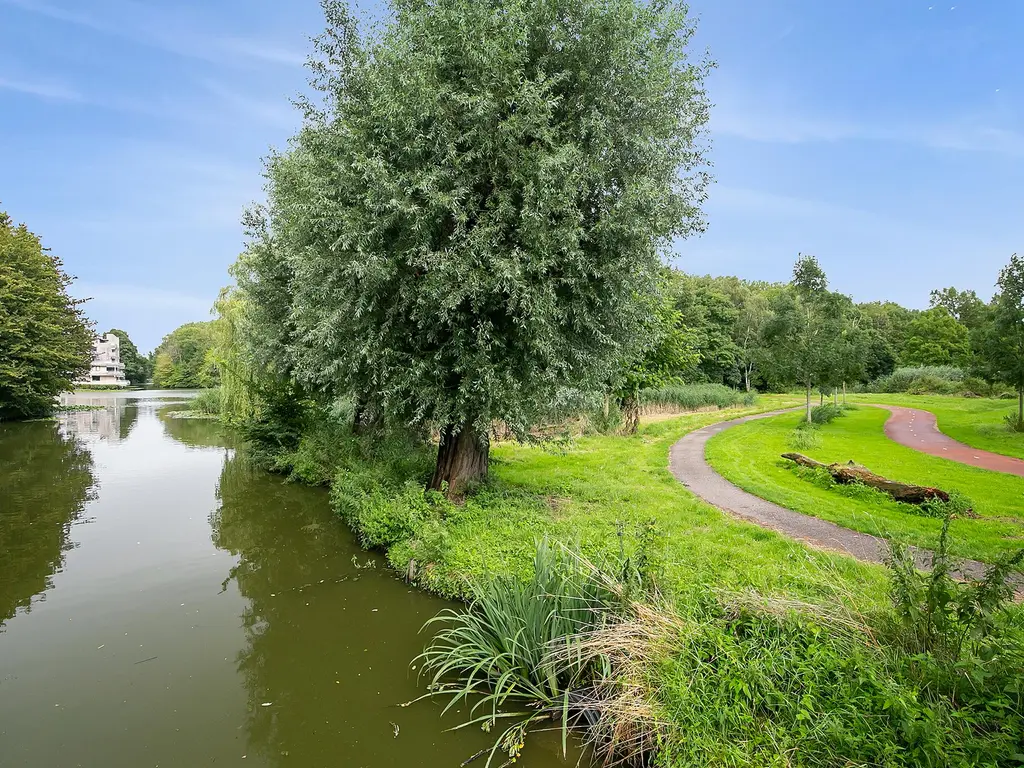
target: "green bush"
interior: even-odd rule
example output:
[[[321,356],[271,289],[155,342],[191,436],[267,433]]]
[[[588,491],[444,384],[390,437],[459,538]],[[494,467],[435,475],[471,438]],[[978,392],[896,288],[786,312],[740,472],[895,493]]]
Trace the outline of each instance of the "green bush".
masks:
[[[846,410],[844,406],[828,403],[813,408],[811,414],[811,421],[815,424],[829,424],[835,419],[844,416]]]
[[[954,394],[965,390],[965,374],[963,370],[952,366],[918,366],[916,367],[900,367],[890,374],[874,380],[863,387],[864,391],[883,393],[942,394]]]
[[[741,391],[719,384],[686,384],[662,387],[658,389],[642,390],[640,394],[641,406],[649,408],[673,408],[685,411],[697,410],[710,407],[724,408],[739,405],[752,405],[756,399],[756,394]]]

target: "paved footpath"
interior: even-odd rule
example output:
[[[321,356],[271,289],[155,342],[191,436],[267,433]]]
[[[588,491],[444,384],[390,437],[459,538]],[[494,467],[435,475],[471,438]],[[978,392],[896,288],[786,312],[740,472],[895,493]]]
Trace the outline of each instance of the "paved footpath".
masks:
[[[772,417],[798,409],[790,409],[759,414],[718,423],[689,433],[672,446],[668,464],[673,475],[698,497],[733,516],[748,521],[819,548],[843,553],[865,561],[880,563],[885,561],[888,551],[885,540],[839,526],[834,523],[787,509],[742,490],[717,473],[708,463],[705,457],[706,442],[713,436],[729,428],[749,421]],[[986,564],[971,560],[962,560],[960,564],[959,574],[979,578],[985,574]],[[918,567],[929,569],[932,552],[911,546]]]
[[[1024,477],[1024,460],[978,449],[956,441],[939,431],[936,416],[930,412],[918,409],[887,405],[875,405],[890,412],[890,416],[885,425],[885,434],[892,440],[905,446],[928,454],[984,469],[1011,474]]]

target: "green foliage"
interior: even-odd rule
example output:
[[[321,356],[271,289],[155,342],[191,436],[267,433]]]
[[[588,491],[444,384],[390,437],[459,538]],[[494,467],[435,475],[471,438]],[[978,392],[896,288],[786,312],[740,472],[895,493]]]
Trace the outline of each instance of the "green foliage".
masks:
[[[964,372],[960,367],[947,366],[928,366],[900,367],[887,376],[880,377],[866,385],[864,389],[869,392],[896,393],[904,392],[918,394],[934,393],[939,394],[951,394],[968,389]]]
[[[814,407],[811,413],[811,422],[814,424],[829,424],[835,419],[846,415],[846,407],[839,405],[835,405],[831,403],[826,404]]]
[[[222,395],[220,387],[214,387],[202,391],[193,398],[189,399],[186,405],[186,409],[196,413],[208,415],[219,415],[222,410]]]
[[[966,326],[957,321],[944,306],[937,306],[919,314],[909,325],[907,338],[901,359],[909,365],[928,366],[965,366],[970,362],[971,354],[969,332]]]
[[[46,415],[52,411],[56,396],[71,389],[73,380],[89,370],[93,338],[92,329],[81,308],[83,301],[71,298],[67,291],[73,279],[64,272],[60,259],[43,249],[40,239],[23,225],[16,226],[7,214],[0,210],[0,420],[32,418]]]
[[[581,663],[571,648],[580,634],[592,631],[610,618],[610,610],[619,602],[607,579],[573,551],[541,541],[537,546],[532,577],[526,580],[499,573],[474,584],[469,608],[444,611],[427,624],[442,626],[417,662],[422,663],[421,674],[429,677],[432,694],[450,698],[445,710],[465,705],[469,712],[468,724],[481,724],[487,731],[510,719],[514,723],[499,734],[490,757],[502,749],[512,760],[518,756],[528,727],[558,717],[566,730],[578,706],[574,695],[587,684],[595,672],[589,664]]]
[[[201,388],[214,386],[219,380],[215,364],[211,362],[210,351],[214,343],[214,321],[188,323],[179,327],[166,336],[154,352],[155,357],[153,375],[153,386],[160,388]]]
[[[787,443],[790,448],[799,452],[820,448],[822,444],[822,438],[817,426],[812,422],[801,421],[792,431],[789,436]]]
[[[802,255],[794,268],[794,279],[789,289],[778,294],[773,303],[774,316],[765,324],[764,336],[769,358],[767,373],[769,380],[778,385],[789,386],[798,383],[805,391],[806,420],[811,421],[811,390],[816,384],[834,386],[849,380],[855,380],[859,374],[859,349],[861,338],[855,328],[856,315],[849,298],[828,291],[825,275],[815,257]]]
[[[1004,423],[1009,431],[1015,433],[1024,433],[1024,421],[1018,412],[1012,412],[1004,415]]]
[[[152,375],[152,361],[147,357],[140,354],[136,346],[125,331],[118,329],[112,329],[107,333],[116,335],[120,340],[120,358],[125,367],[124,371],[126,379],[133,385],[142,385],[149,381]]]
[[[982,355],[989,370],[995,377],[1012,385],[1019,394],[1018,422],[1024,422],[1024,258],[1014,254],[1005,268],[1001,271],[997,285],[999,291],[993,301],[994,306],[991,325],[984,340]]]
[[[563,386],[598,390],[639,347],[660,267],[659,255],[671,241],[702,229],[699,207],[707,181],[701,138],[709,110],[702,83],[709,64],[687,58],[693,26],[680,3],[649,4],[632,0],[545,4],[456,2],[441,4],[397,4],[375,35],[361,38],[343,5],[327,2],[328,29],[319,40],[314,82],[326,106],[306,110],[306,123],[286,154],[269,159],[269,207],[247,218],[251,242],[235,271],[262,359],[275,358],[310,391],[356,395],[409,424],[476,425],[483,435],[497,419],[521,435]]]
[[[723,291],[710,278],[701,278],[674,272],[669,285],[669,292],[674,306],[688,330],[692,346],[699,354],[699,361],[688,370],[680,371],[689,380],[698,380],[735,385],[740,383],[739,368],[742,350],[733,339],[737,324],[740,320],[741,309],[735,305],[732,298]],[[743,321],[753,325],[758,323],[752,301],[749,310]]]
[[[742,392],[720,384],[685,384],[681,385],[672,385],[641,391],[640,402],[642,406],[652,408],[669,408],[684,411],[693,411],[709,407],[725,408],[740,405],[752,405],[755,401],[755,397],[752,393]]]
[[[1016,737],[1018,749],[1024,738],[1024,687],[1020,678],[1024,647],[1020,645],[1020,637],[1006,637],[1006,608],[1012,604],[1014,593],[1013,574],[1024,560],[1024,548],[1002,558],[990,567],[983,578],[963,581],[955,577],[956,563],[948,551],[950,517],[946,517],[928,573],[919,572],[912,556],[904,546],[892,545],[890,554],[891,596],[895,611],[892,633],[894,642],[910,655],[906,662],[909,674],[929,686],[959,702],[964,720],[1004,719],[1005,737]]]

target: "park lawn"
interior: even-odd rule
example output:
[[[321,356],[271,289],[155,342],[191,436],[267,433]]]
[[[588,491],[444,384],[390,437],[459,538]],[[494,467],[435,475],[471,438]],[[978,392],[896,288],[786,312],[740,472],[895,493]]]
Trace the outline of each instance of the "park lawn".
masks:
[[[940,431],[959,442],[984,450],[1024,459],[1024,433],[1010,432],[1003,423],[1004,415],[1017,412],[1017,399],[966,398],[957,396],[889,394],[859,394],[850,396],[851,402],[888,404],[922,409],[936,415]]]
[[[1024,495],[1024,478],[983,470],[924,454],[891,442],[882,430],[889,413],[880,408],[862,407],[816,430],[822,439],[819,447],[799,451],[826,463],[851,460],[891,479],[957,491],[969,497],[980,519],[958,518],[951,523],[951,552],[959,556],[990,562],[1024,547],[1024,512],[1020,506]],[[795,471],[792,463],[779,457],[782,453],[794,450],[789,441],[800,417],[794,413],[737,426],[718,435],[708,442],[707,457],[712,466],[731,482],[760,497],[799,512],[829,520],[847,528],[924,547],[933,547],[943,521],[915,514],[914,507],[897,503],[879,493],[867,493],[862,489],[823,488]]]
[[[668,469],[668,450],[684,433],[718,421],[796,404],[794,397],[762,397],[756,406],[690,414],[643,425],[636,436],[588,436],[578,438],[565,450],[509,443],[493,446],[490,489],[469,499],[446,519],[446,539],[440,560],[422,577],[429,589],[454,596],[464,593],[465,580],[489,574],[515,572],[528,577],[537,540],[546,534],[553,540],[576,542],[593,557],[632,548],[638,526],[653,522],[663,548],[664,590],[681,594],[697,586],[729,590],[753,590],[820,602],[842,599],[865,610],[880,607],[885,600],[886,580],[883,568],[806,546],[768,530],[735,519],[698,499],[671,475]],[[389,560],[401,571],[411,554],[402,543],[389,550]]]

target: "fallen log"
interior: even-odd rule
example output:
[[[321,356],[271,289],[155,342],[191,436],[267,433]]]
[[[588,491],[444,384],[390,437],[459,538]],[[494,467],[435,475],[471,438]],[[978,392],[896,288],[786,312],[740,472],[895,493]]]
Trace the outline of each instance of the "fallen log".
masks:
[[[919,505],[932,500],[949,501],[949,494],[941,489],[902,483],[888,479],[873,473],[864,467],[851,463],[847,465],[837,463],[825,464],[798,453],[786,453],[781,456],[805,467],[827,470],[836,482],[842,484],[860,483],[884,492],[897,501]]]

